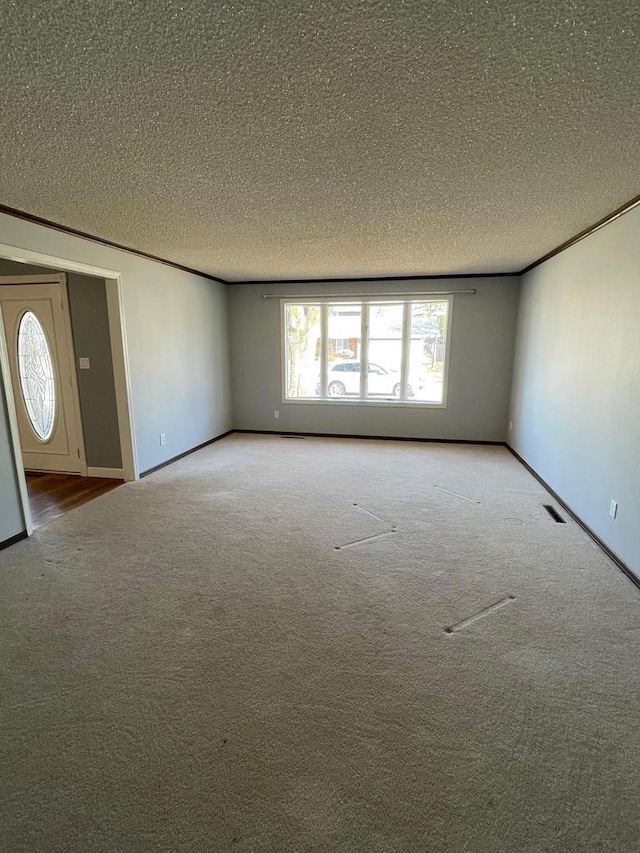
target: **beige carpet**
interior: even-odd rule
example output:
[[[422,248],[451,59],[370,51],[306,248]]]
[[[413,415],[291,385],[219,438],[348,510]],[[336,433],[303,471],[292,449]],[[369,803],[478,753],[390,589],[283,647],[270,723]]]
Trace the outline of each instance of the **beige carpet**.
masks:
[[[1,744],[0,849],[8,853],[253,851],[519,853],[640,850],[640,593],[573,522],[555,524],[543,508],[551,499],[504,448],[233,435],[135,484],[126,485],[41,528],[33,538],[0,553]],[[466,624],[459,624],[499,601],[503,605]]]

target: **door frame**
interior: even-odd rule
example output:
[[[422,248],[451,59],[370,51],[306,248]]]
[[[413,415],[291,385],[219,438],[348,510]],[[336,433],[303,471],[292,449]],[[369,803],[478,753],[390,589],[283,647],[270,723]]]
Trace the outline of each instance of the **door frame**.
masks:
[[[80,476],[87,476],[88,471],[87,467],[79,392],[76,369],[76,359],[70,315],[70,307],[68,295],[67,274],[62,272],[55,274],[44,274],[0,276],[0,288],[5,285],[59,284],[62,303],[62,312],[64,317],[65,343],[68,349],[70,362],[72,368],[70,378],[71,383],[73,415],[76,425],[78,451],[79,449]],[[14,409],[16,389],[12,387]],[[64,381],[61,376],[57,378],[60,382]]]
[[[17,262],[52,268],[64,273],[71,272],[95,276],[105,280],[108,317],[118,422],[122,460],[122,469],[111,469],[110,476],[117,476],[127,481],[139,480],[139,469],[135,442],[129,361],[124,317],[121,274],[118,270],[107,269],[0,243],[0,258]],[[12,381],[10,377],[7,345],[4,332],[4,324],[0,321],[0,379],[4,386],[17,475],[27,533],[31,534],[33,529],[21,451]],[[107,469],[88,469],[93,476],[109,476]]]

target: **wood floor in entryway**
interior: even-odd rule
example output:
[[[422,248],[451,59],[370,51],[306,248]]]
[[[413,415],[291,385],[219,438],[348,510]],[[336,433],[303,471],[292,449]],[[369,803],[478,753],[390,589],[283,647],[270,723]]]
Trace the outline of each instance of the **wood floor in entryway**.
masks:
[[[40,527],[57,517],[121,485],[123,481],[114,479],[87,477],[56,473],[44,473],[40,474],[27,472],[26,479],[33,524],[35,528]]]

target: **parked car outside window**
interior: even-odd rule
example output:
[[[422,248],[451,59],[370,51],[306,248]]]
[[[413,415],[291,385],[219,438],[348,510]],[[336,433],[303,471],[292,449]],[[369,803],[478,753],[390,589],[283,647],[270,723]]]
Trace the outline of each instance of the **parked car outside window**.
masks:
[[[356,360],[333,361],[328,370],[327,395],[333,398],[338,398],[350,395],[360,396],[360,362]],[[398,370],[390,369],[369,361],[368,366],[368,392],[369,396],[400,397],[401,391],[400,374]],[[423,389],[423,379],[417,376],[411,376],[408,383],[407,392],[408,397],[414,396],[416,390]],[[320,394],[320,383],[318,378],[317,393]]]

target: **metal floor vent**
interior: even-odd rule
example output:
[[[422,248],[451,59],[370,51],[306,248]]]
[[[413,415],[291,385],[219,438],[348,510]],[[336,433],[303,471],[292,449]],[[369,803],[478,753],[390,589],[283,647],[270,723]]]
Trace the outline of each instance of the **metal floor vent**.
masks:
[[[298,435],[281,434],[281,438],[288,439],[295,439],[304,440],[306,436]]]
[[[566,522],[552,505],[543,505],[551,517],[555,522],[565,524]]]

